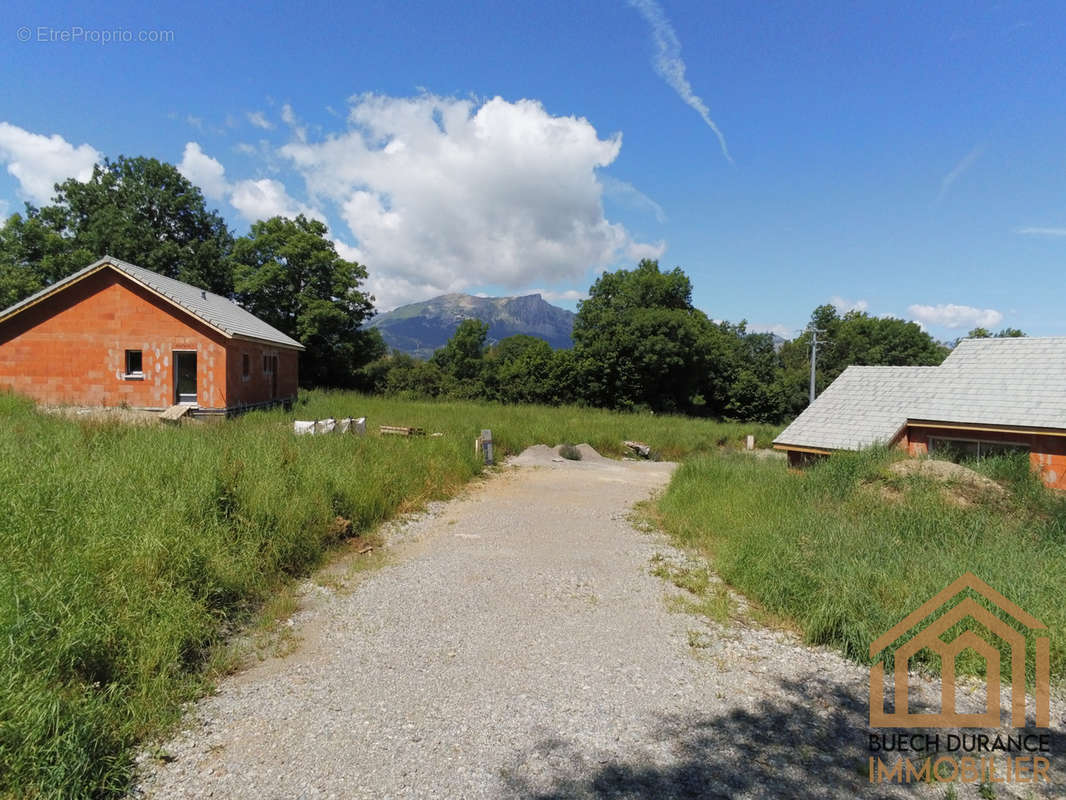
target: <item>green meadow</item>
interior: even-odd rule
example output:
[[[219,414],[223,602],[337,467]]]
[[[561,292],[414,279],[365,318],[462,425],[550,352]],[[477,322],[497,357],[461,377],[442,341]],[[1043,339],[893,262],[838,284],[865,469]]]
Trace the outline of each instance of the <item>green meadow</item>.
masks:
[[[869,644],[965,572],[971,572],[1049,626],[1052,682],[1066,679],[1066,498],[1045,489],[1029,470],[1028,457],[988,459],[974,467],[1007,488],[1007,492],[987,494],[964,486],[945,485],[919,475],[898,476],[887,468],[902,456],[893,450],[840,454],[795,474],[782,463],[733,454],[699,455],[680,467],[657,507],[661,523],[679,544],[705,554],[723,580],[756,602],[767,618],[797,629],[809,643],[833,647],[860,663],[870,663]],[[983,674],[984,662],[967,650],[959,658],[959,673]],[[939,667],[936,656],[922,649],[918,660],[935,672]],[[1002,653],[1002,667],[1009,680],[1008,654]]]
[[[645,440],[665,459],[739,444],[745,433],[756,433],[764,446],[776,431],[768,426],[741,426],[667,416],[631,415],[596,410],[454,402],[405,401],[345,393],[311,392],[290,412],[259,412],[216,423],[164,427],[76,421],[37,412],[28,401],[0,392],[0,797],[116,797],[128,789],[132,754],[138,743],[150,741],[178,719],[182,704],[201,695],[231,663],[225,635],[245,625],[298,577],[308,574],[340,546],[340,535],[364,534],[397,514],[452,495],[481,472],[472,444],[480,429],[491,428],[501,457],[535,443],[588,442],[605,454],[620,455],[624,438]],[[368,416],[369,436],[293,436],[292,419]],[[441,437],[382,437],[375,434],[380,424],[418,426]]]
[[[118,797],[128,791],[134,751],[164,734],[179,718],[183,704],[200,696],[236,663],[230,637],[272,614],[291,612],[292,584],[346,548],[345,537],[370,535],[384,521],[436,499],[449,498],[482,473],[472,444],[480,429],[491,428],[500,458],[536,443],[588,443],[605,455],[621,456],[625,438],[647,442],[659,458],[684,462],[656,506],[660,522],[678,544],[707,555],[723,579],[750,598],[767,619],[799,629],[809,642],[831,646],[860,662],[867,662],[869,642],[965,571],[972,571],[1050,626],[1053,679],[1066,676],[1066,612],[1061,589],[1066,583],[1066,501],[1044,490],[1018,461],[987,461],[979,467],[1009,489],[1001,496],[958,500],[927,479],[892,475],[887,468],[897,455],[886,451],[838,456],[796,475],[780,461],[736,453],[748,432],[765,448],[776,427],[566,407],[510,406],[477,402],[405,400],[311,391],[292,412],[259,412],[215,423],[162,427],[73,420],[37,412],[30,402],[0,393],[0,798]],[[293,436],[291,420],[366,415],[369,436]],[[426,437],[378,436],[381,424],[422,427]],[[963,662],[963,671],[980,672],[980,662]]]

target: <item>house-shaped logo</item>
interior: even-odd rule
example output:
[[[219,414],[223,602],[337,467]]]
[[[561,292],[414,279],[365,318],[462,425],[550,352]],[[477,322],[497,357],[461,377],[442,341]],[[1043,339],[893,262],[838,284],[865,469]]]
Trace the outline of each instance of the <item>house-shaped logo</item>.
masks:
[[[926,627],[894,648],[894,710],[886,714],[884,704],[884,657],[872,666],[870,677],[870,727],[999,727],[1001,723],[1000,648],[970,629],[948,642],[940,637],[959,622],[969,619],[984,628],[988,635],[1004,643],[1010,654],[1011,696],[1010,727],[1026,727],[1026,664],[1029,656],[1025,635],[976,600],[967,590],[982,597],[1035,636],[1035,725],[1048,728],[1050,717],[1050,652],[1047,626],[970,573],[966,573],[875,640],[870,647],[871,658],[875,658],[896,643],[903,635],[939,613]],[[941,708],[939,713],[908,713],[909,660],[924,648],[940,656],[942,683]],[[956,713],[956,657],[970,648],[986,661],[986,703],[984,713]]]

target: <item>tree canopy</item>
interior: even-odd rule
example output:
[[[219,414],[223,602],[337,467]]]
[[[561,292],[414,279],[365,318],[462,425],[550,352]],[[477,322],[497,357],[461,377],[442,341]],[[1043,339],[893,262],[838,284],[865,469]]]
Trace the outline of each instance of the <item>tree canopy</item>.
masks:
[[[301,215],[294,219],[276,217],[253,224],[249,236],[238,238],[233,248],[235,298],[252,313],[302,343],[307,348],[301,359],[300,378],[305,385],[351,386],[356,382],[356,370],[384,353],[385,348],[378,332],[363,330],[362,325],[373,313],[373,298],[360,288],[368,273],[362,265],[344,260],[339,256],[324,224]]]
[[[28,204],[24,213],[10,216],[0,231],[0,296],[15,300],[68,275],[107,254],[228,297],[234,288],[228,259],[234,239],[219,214],[206,208],[202,193],[171,165],[152,158],[122,156],[96,165],[90,178],[84,183],[73,178],[56,185],[53,203],[40,209]]]
[[[890,317],[874,317],[860,311],[848,311],[842,317],[833,305],[821,305],[811,313],[811,326],[823,332],[818,334],[817,375],[816,389],[819,394],[849,365],[939,365],[947,355],[948,349],[939,343],[916,323]],[[782,379],[786,413],[797,414],[805,408],[809,400],[808,384],[809,380],[811,333],[806,332],[784,345],[781,351],[783,371]]]
[[[727,335],[691,304],[691,283],[680,267],[663,273],[657,261],[645,259],[634,269],[603,273],[590,288],[589,298],[580,303],[574,326],[574,356],[586,382],[586,398],[594,405],[622,408],[646,408],[658,411],[695,412],[719,412],[724,408],[729,376],[729,345]]]
[[[1009,327],[1001,329],[997,334],[988,329],[983,327],[976,327],[967,333],[966,337],[961,338],[1023,338],[1027,336],[1021,329]],[[956,344],[962,339],[956,340]]]

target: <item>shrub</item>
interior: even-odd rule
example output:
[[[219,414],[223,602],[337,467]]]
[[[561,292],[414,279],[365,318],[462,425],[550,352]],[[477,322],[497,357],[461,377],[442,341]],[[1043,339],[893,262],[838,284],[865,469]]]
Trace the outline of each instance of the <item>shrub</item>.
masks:
[[[581,460],[582,456],[581,451],[576,446],[571,443],[565,443],[559,447],[559,454],[562,458],[575,461]]]

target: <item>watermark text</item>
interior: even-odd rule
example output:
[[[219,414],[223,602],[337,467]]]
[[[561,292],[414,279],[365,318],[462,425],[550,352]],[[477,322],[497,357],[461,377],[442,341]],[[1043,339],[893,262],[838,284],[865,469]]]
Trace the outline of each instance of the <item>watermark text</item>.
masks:
[[[157,29],[101,28],[94,28],[75,25],[71,26],[39,26],[19,26],[16,31],[16,40],[26,43],[102,44],[100,45],[135,43],[171,43],[176,39],[174,30]]]

